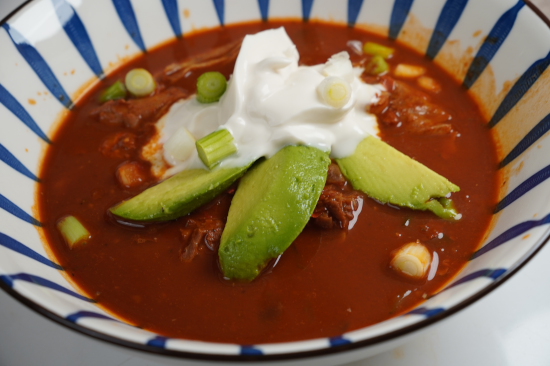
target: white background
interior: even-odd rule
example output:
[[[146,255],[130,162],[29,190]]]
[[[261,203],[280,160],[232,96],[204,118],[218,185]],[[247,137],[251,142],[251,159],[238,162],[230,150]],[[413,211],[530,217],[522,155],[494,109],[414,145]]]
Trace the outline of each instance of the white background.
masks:
[[[455,315],[422,333],[412,341],[391,351],[346,366],[434,366],[497,365],[502,366],[513,365],[546,366],[550,364],[550,243],[537,254],[533,260],[503,285],[481,300]],[[0,366],[38,365],[43,366],[101,366],[105,365],[122,366],[157,366],[162,364],[128,355],[124,349],[111,347],[63,327],[28,309],[0,290]],[[0,0],[0,20],[24,1],[21,0]],[[550,14],[550,0],[533,0],[545,13]]]

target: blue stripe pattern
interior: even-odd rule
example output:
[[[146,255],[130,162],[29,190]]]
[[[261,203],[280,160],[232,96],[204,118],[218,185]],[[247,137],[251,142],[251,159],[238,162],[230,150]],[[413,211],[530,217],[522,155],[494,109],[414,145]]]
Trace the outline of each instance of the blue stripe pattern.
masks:
[[[363,3],[363,0],[348,0],[348,26],[350,27],[354,27],[356,23],[359,14]]]
[[[243,345],[242,347],[241,345],[240,353],[241,355],[252,356],[259,356],[263,355],[263,352],[262,351],[258,349],[253,347],[254,346],[249,346]]]
[[[532,145],[538,140],[547,132],[550,130],[550,114],[549,114],[541,120],[513,149],[499,164],[499,169],[505,166],[511,162],[519,156]]]
[[[41,181],[31,172],[12,154],[0,143],[0,161],[2,161],[9,166],[20,173],[37,182]]]
[[[427,309],[429,308],[424,307],[420,307],[420,308],[415,309],[405,314],[406,315],[423,315],[427,317],[431,317],[436,315],[445,311],[445,309],[441,308]]]
[[[525,194],[535,187],[543,182],[550,177],[550,165],[549,165],[533,175],[521,184],[498,203],[493,213],[497,213],[502,210]]]
[[[40,227],[42,226],[40,222],[20,208],[5,197],[0,193],[0,208],[6,211],[16,217],[24,221],[36,226]]]
[[[65,91],[49,66],[36,49],[16,30],[8,25],[8,22],[1,25],[7,32],[15,47],[40,79],[55,98],[59,100],[62,105],[69,109],[73,108],[73,103],[68,95]]]
[[[486,253],[496,248],[512,239],[521,235],[531,229],[540,226],[547,224],[550,224],[550,214],[539,220],[532,220],[524,222],[514,226],[498,236],[473,254],[470,260],[477,258]]]
[[[4,105],[5,107],[19,119],[34,133],[44,141],[49,144],[52,142],[49,139],[32,118],[29,114],[19,102],[0,84],[0,104]]]
[[[446,41],[448,37],[456,25],[464,10],[469,0],[447,0],[441,12],[432,35],[425,55],[430,59],[434,59]]]
[[[313,0],[302,0],[302,13],[303,21],[307,22],[310,18],[310,15],[313,3]]]
[[[485,39],[482,45],[470,65],[462,84],[467,89],[471,88],[472,86],[490,62],[505,40],[513,27],[518,14],[525,4],[523,0],[519,0],[515,5],[501,16]]]
[[[3,105],[29,128],[39,137],[43,140],[49,144],[51,144],[50,139],[46,135],[40,128],[25,109],[4,87],[0,83],[0,104]]]
[[[269,0],[258,0],[258,3],[262,20],[265,21],[267,21],[268,17],[269,4]]]
[[[97,77],[101,79],[105,77],[98,58],[90,38],[80,18],[72,6],[65,0],[52,0],[57,16],[65,32],[86,63]]]
[[[172,29],[176,37],[181,38],[182,34],[177,0],[162,0],[162,4]]]
[[[337,336],[335,337],[330,337],[329,339],[329,343],[331,347],[335,347],[345,345],[353,343],[350,340],[346,339],[341,336]]]
[[[112,1],[120,20],[128,33],[133,40],[136,45],[140,48],[142,52],[146,52],[146,48],[142,38],[140,30],[137,21],[134,10],[129,0],[112,0]]]
[[[495,126],[519,101],[527,92],[536,81],[540,77],[550,64],[550,52],[542,59],[538,60],[530,66],[526,72],[521,76],[507,94],[492,117],[488,124],[491,128]]]
[[[158,335],[153,338],[147,341],[146,345],[151,346],[162,348],[165,348],[168,338],[167,337],[159,336]]]
[[[448,286],[440,292],[440,293],[454,287],[459,285],[473,280],[478,278],[485,277],[490,279],[495,280],[501,276],[506,272],[506,269],[500,268],[496,269],[486,269],[477,271],[465,276],[453,283]]]
[[[35,260],[52,268],[59,270],[64,270],[60,265],[56,263],[51,261],[18,241],[0,232],[0,245],[18,253]]]
[[[66,317],[66,319],[74,323],[76,323],[79,319],[86,318],[91,318],[108,320],[118,322],[120,321],[102,314],[97,313],[89,311],[78,311],[78,312],[71,314]]]
[[[12,288],[14,287],[14,282],[17,280],[23,281],[31,283],[57,291],[61,292],[79,299],[91,303],[95,303],[96,301],[92,299],[83,296],[77,293],[67,289],[61,286],[56,283],[46,279],[38,276],[25,273],[17,273],[19,274],[7,275],[1,275],[0,280],[4,281],[6,284]]]
[[[394,4],[390,20],[389,34],[389,38],[393,40],[397,39],[398,36],[408,16],[410,10],[412,6],[413,0],[396,0]]]
[[[225,7],[225,1],[223,0],[213,0],[214,5],[217,13],[220,24],[222,26],[224,25]]]

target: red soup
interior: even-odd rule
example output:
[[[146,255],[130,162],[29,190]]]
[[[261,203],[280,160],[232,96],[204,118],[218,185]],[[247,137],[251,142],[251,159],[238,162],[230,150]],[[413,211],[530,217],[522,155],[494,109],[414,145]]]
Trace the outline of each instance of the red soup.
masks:
[[[80,99],[56,133],[44,159],[38,191],[40,215],[51,250],[75,285],[107,311],[128,322],[165,336],[207,341],[247,344],[290,341],[333,336],[373,324],[406,312],[443,287],[466,263],[485,235],[497,197],[496,148],[477,106],[452,78],[429,61],[403,46],[360,30],[336,25],[288,21],[244,24],[195,33],[144,54],[117,70]],[[382,140],[458,185],[461,191],[451,195],[455,206],[462,216],[459,220],[444,220],[431,213],[382,204],[355,190],[342,176],[336,164],[330,165],[327,183],[311,219],[297,239],[252,282],[225,280],[219,266],[217,247],[237,183],[202,207],[187,215],[168,222],[129,226],[116,221],[107,211],[110,207],[160,182],[151,172],[151,163],[144,158],[142,148],[155,134],[154,124],[178,99],[194,97],[198,76],[207,71],[219,71],[229,79],[236,59],[229,49],[226,58],[203,63],[198,56],[183,73],[170,73],[171,67],[210,50],[228,46],[245,35],[283,25],[299,51],[301,65],[323,64],[333,54],[348,50],[353,65],[365,67],[363,82],[385,86],[385,92],[369,111],[377,117]],[[418,241],[439,257],[439,264],[431,278],[412,279],[397,273],[390,263],[395,252],[405,244]],[[100,103],[101,92],[135,68],[145,68],[155,77],[157,86],[151,96]],[[349,40],[374,42],[396,50],[387,60],[389,71],[378,73],[368,69],[373,56],[354,51]],[[57,229],[58,220],[68,215],[74,215],[89,230],[91,238],[71,248]],[[420,66],[422,75],[410,76],[397,72],[398,65]]]

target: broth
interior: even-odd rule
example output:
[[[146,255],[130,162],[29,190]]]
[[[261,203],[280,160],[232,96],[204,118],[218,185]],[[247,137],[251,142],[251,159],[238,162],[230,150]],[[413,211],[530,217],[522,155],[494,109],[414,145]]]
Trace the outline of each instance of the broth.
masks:
[[[80,100],[53,137],[53,144],[45,154],[38,191],[40,213],[49,246],[71,280],[101,307],[130,323],[165,336],[207,341],[249,344],[290,341],[335,336],[405,313],[436,292],[460,271],[482,240],[490,222],[498,191],[496,148],[477,106],[452,78],[429,61],[402,46],[357,29],[328,24],[284,21],[242,24],[196,33],[164,45],[137,58],[113,73]],[[123,188],[117,183],[115,171],[125,161],[138,161],[146,172],[149,164],[140,158],[138,149],[131,150],[123,157],[107,157],[99,150],[107,136],[130,130],[122,125],[105,125],[90,116],[90,112],[99,105],[98,97],[103,89],[120,79],[132,68],[143,67],[155,75],[167,65],[249,34],[283,25],[299,50],[301,64],[311,65],[325,62],[333,54],[346,50],[356,59],[345,43],[349,40],[371,41],[397,48],[390,65],[404,63],[424,66],[441,87],[441,92],[430,95],[434,103],[452,113],[452,123],[458,133],[447,135],[410,134],[395,126],[380,124],[382,140],[459,185],[462,190],[452,196],[458,211],[463,215],[460,220],[443,220],[430,213],[382,205],[362,194],[362,211],[352,229],[320,229],[310,222],[293,244],[254,281],[246,283],[225,280],[218,266],[217,253],[202,245],[192,262],[182,263],[180,252],[183,245],[180,230],[189,219],[214,218],[225,220],[232,195],[226,192],[193,213],[174,221],[135,228],[117,224],[106,213],[108,208],[156,183],[151,177],[137,188]],[[396,274],[389,266],[391,253],[404,244],[419,240],[439,256],[439,265],[434,280],[413,281]],[[77,216],[93,236],[85,244],[71,250],[56,228],[56,221],[68,214]],[[152,120],[133,130],[136,146],[143,146],[154,133]],[[197,77],[206,69],[194,72],[176,85],[187,93],[194,93]],[[228,77],[232,73],[233,63],[215,69]],[[419,89],[414,83],[403,79],[403,83]]]

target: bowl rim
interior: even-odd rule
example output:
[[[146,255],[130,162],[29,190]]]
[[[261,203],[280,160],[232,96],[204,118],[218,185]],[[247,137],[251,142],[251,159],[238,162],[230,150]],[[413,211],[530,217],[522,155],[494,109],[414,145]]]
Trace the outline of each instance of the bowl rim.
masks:
[[[4,282],[0,280],[0,288],[6,293],[26,307],[68,329],[104,342],[147,353],[171,357],[179,359],[186,359],[204,361],[245,362],[297,360],[341,353],[379,344],[405,336],[421,330],[439,321],[447,318],[464,309],[478,300],[484,297],[503,284],[522,268],[550,241],[550,229],[549,227],[535,245],[524,255],[515,262],[504,274],[482,289],[458,303],[433,316],[428,317],[413,324],[384,334],[359,341],[345,344],[330,346],[315,350],[274,354],[256,355],[243,354],[235,355],[226,355],[181,351],[128,341],[103,333],[99,332],[70,321],[56,314],[34,301],[27,298],[9,286]],[[521,0],[547,25],[550,29],[550,19],[535,5],[529,0]],[[30,3],[39,0],[26,0],[0,20],[0,27]],[[281,345],[313,340],[308,338],[307,340],[277,343]],[[219,343],[211,342],[204,342],[214,345]],[[315,338],[322,339],[327,337]]]

